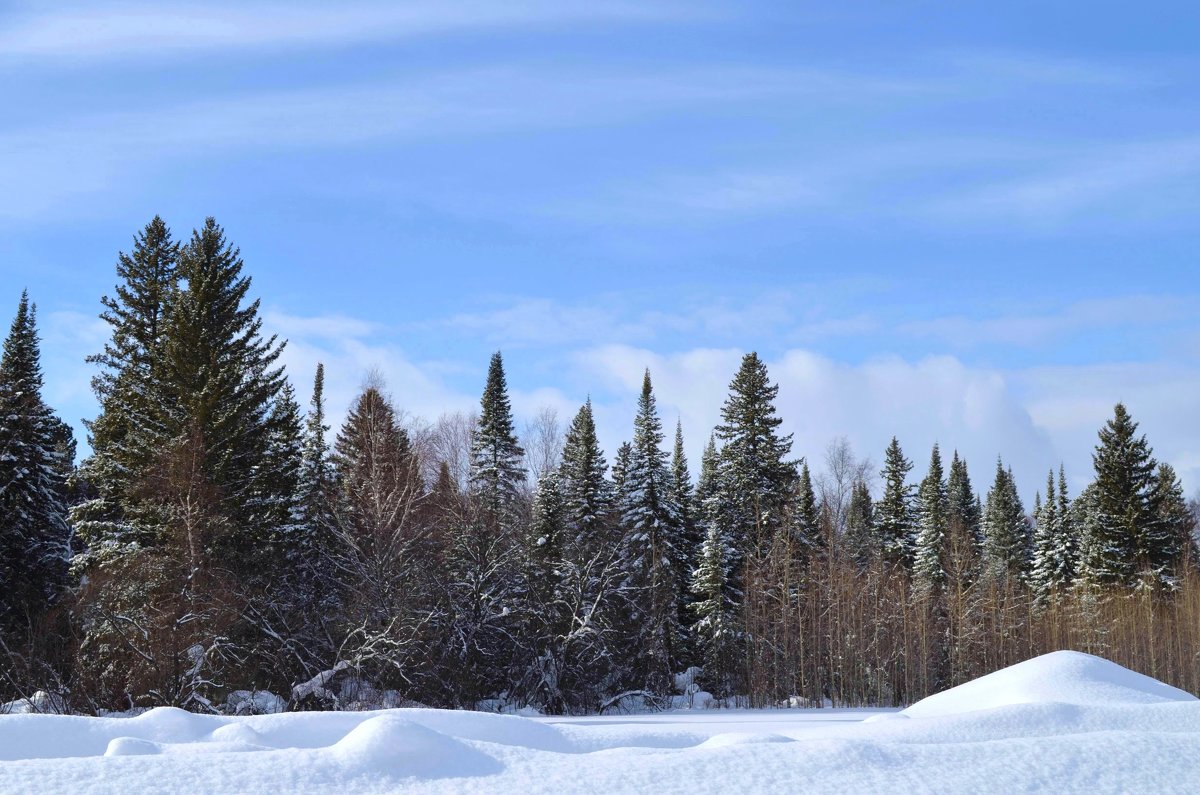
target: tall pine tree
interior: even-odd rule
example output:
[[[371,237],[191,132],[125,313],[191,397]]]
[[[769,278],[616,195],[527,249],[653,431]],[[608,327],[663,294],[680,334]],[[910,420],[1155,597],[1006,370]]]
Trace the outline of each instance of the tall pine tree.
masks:
[[[884,561],[893,565],[910,565],[912,557],[914,522],[912,487],[906,482],[913,465],[904,455],[897,439],[893,437],[885,453],[885,464],[881,475],[884,481],[883,495],[875,507],[876,525]]]

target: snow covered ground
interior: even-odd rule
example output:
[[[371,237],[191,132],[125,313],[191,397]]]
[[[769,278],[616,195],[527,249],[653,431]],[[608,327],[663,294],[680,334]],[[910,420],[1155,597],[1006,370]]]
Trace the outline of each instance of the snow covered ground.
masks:
[[[1003,792],[1039,790],[1059,792],[1190,792],[1200,783],[1200,700],[1088,654],[1058,651],[928,698],[905,711],[805,710],[747,711],[702,710],[645,715],[578,718],[530,718],[434,710],[395,710],[361,713],[307,713],[244,717],[201,716],[160,708],[131,719],[31,715],[0,716],[0,792],[229,793],[540,792]]]

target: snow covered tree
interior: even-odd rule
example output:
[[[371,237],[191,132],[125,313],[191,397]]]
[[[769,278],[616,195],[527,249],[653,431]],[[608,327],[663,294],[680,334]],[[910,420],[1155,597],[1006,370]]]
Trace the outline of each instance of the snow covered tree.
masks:
[[[736,604],[740,596],[734,588],[732,567],[735,553],[718,519],[721,494],[718,478],[719,457],[714,438],[710,438],[702,456],[701,471],[695,495],[698,523],[704,534],[698,564],[690,579],[690,588],[693,598],[691,608],[696,620],[692,627],[704,673],[703,685],[718,698],[725,698],[737,692],[740,661],[739,642],[741,633]]]
[[[966,460],[960,458],[956,449],[952,457],[947,484],[947,494],[949,521],[952,526],[957,525],[965,537],[964,540],[979,546],[982,540],[982,523],[981,508],[978,497],[973,489]]]
[[[607,465],[598,441],[590,398],[580,409],[573,420],[565,437],[559,473],[565,504],[565,520],[568,527],[569,538],[565,546],[566,553],[578,559],[588,557],[610,542],[614,494],[612,484],[606,479]]]
[[[0,630],[28,629],[58,597],[64,587],[68,552],[67,508],[65,502],[65,480],[72,462],[63,459],[64,444],[69,447],[69,432],[43,400],[40,344],[36,326],[36,308],[31,305],[24,292],[0,355]]]
[[[916,534],[914,548],[913,577],[921,587],[928,590],[939,590],[944,586],[947,575],[947,538],[949,527],[949,507],[939,446],[935,444],[932,451],[929,469],[918,489]]]
[[[778,532],[786,526],[788,508],[797,474],[795,465],[787,459],[792,443],[792,435],[780,436],[777,430],[782,421],[776,412],[774,402],[778,394],[778,386],[770,382],[765,364],[754,352],[744,355],[738,372],[730,384],[729,394],[721,410],[722,423],[716,429],[717,439],[722,443],[720,480],[726,503],[721,521],[726,522],[725,531],[737,554],[742,557],[765,556]]]
[[[1184,496],[1183,488],[1175,470],[1171,465],[1164,462],[1159,464],[1155,477],[1155,492],[1154,501],[1157,505],[1161,521],[1165,524],[1172,540],[1172,562],[1176,576],[1182,574],[1185,567],[1195,565],[1198,559],[1195,539],[1193,535],[1196,525],[1196,521]]]
[[[612,469],[612,479],[614,490],[614,498],[617,505],[623,504],[626,498],[627,488],[627,476],[630,459],[632,455],[632,446],[630,442],[624,442],[617,448]]]
[[[1030,584],[1042,598],[1057,594],[1071,584],[1075,576],[1076,541],[1064,470],[1060,467],[1056,486],[1053,469],[1048,473],[1045,503],[1034,511],[1035,527],[1033,538],[1033,554],[1030,575]]]
[[[527,478],[522,464],[524,452],[517,439],[501,354],[498,350],[491,357],[485,389],[481,399],[481,408],[473,444],[470,479],[472,488],[479,503],[484,521],[494,526],[496,531],[503,534],[515,534],[520,517],[521,486]]]
[[[875,505],[876,528],[881,544],[883,559],[893,565],[911,565],[914,523],[912,487],[907,484],[907,477],[913,465],[904,455],[897,439],[893,437],[885,453],[885,464],[881,475],[884,481],[884,490],[881,498]]]
[[[682,540],[678,506],[673,499],[674,487],[666,453],[662,448],[664,437],[648,369],[644,375],[624,485],[624,500],[621,506],[622,546],[623,565],[634,593],[630,606],[630,625],[638,655],[634,673],[636,685],[656,694],[669,693],[674,667],[679,661],[684,632],[679,623],[679,605],[682,593],[679,565]]]
[[[985,562],[987,573],[991,576],[999,579],[1008,578],[1018,582],[1027,575],[1031,550],[1031,536],[1029,522],[1017,491],[1011,470],[1004,467],[998,458],[995,480],[988,494],[983,523]]]

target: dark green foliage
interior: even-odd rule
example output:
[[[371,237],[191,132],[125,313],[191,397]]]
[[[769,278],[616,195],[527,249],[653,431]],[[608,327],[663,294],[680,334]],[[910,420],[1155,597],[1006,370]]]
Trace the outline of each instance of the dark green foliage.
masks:
[[[932,590],[940,589],[946,584],[948,564],[948,540],[950,511],[939,448],[934,444],[928,471],[919,488],[917,498],[917,520],[914,550],[913,577],[921,587]]]
[[[1011,470],[1004,467],[998,459],[995,480],[988,495],[984,517],[984,553],[986,572],[994,578],[1020,580],[1028,574],[1030,563],[1032,539],[1030,526],[1015,485]]]
[[[893,437],[885,453],[885,464],[881,475],[884,481],[884,489],[882,497],[875,507],[876,531],[880,540],[882,557],[888,563],[894,565],[910,565],[912,560],[914,520],[912,487],[907,483],[907,476],[913,465],[903,454],[897,439]]]

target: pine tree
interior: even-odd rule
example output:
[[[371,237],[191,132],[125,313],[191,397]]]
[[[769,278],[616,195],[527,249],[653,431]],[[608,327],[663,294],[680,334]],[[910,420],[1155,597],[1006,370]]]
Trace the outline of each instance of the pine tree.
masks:
[[[326,435],[331,428],[326,423],[324,396],[324,367],[322,363],[317,364],[309,412],[305,421],[297,489],[300,512],[301,537],[300,546],[311,551],[305,554],[316,556],[321,541],[333,526],[333,477],[329,448]]]
[[[686,580],[698,562],[699,548],[703,541],[697,520],[694,502],[694,490],[684,449],[684,441],[681,421],[677,421],[671,463],[672,485],[672,498],[679,508],[680,534],[682,547],[680,558],[680,576]]]
[[[974,491],[970,478],[967,463],[955,450],[952,458],[947,485],[947,495],[950,524],[952,528],[956,525],[968,541],[975,545],[982,544],[982,518],[978,498]]]
[[[524,452],[517,440],[501,353],[497,351],[491,359],[472,451],[471,484],[483,512],[484,520],[495,527],[497,532],[508,534],[515,532],[520,514],[521,485],[527,478],[522,464]]]
[[[779,387],[770,382],[765,364],[752,352],[744,356],[721,411],[722,423],[716,428],[716,437],[722,442],[720,479],[727,504],[720,520],[727,523],[725,530],[736,553],[743,558],[765,555],[777,533],[786,526],[788,508],[797,474],[795,465],[787,460],[792,441],[792,435],[779,436],[777,430],[782,421],[777,415],[774,403]]]
[[[679,606],[683,584],[680,580],[678,564],[681,546],[679,509],[673,498],[673,484],[666,453],[661,449],[664,438],[648,369],[644,376],[625,479],[624,502],[621,507],[623,565],[636,595],[631,605],[630,623],[639,657],[635,672],[635,684],[655,694],[668,693],[672,674],[682,652],[683,629],[679,624]]]
[[[612,468],[612,478],[614,490],[614,498],[617,505],[623,505],[627,496],[627,475],[632,454],[632,444],[628,442],[623,442],[616,451]]]
[[[0,358],[0,629],[28,628],[58,597],[65,586],[68,541],[65,496],[65,475],[71,463],[63,459],[62,448],[71,444],[68,430],[43,401],[40,344],[36,326],[36,308],[29,304],[27,293],[23,292]]]
[[[1027,575],[1031,550],[1031,537],[1029,523],[1017,491],[1011,470],[1004,467],[998,458],[995,481],[988,494],[983,523],[985,540],[984,547],[987,570],[992,577],[1020,580]]]
[[[1040,491],[1035,497],[1035,505],[1033,513],[1034,525],[1032,548],[1032,558],[1029,579],[1030,584],[1040,597],[1045,597],[1062,584],[1056,581],[1056,558],[1058,550],[1058,540],[1057,533],[1061,525],[1058,515],[1058,504],[1053,471],[1052,469],[1047,477],[1046,502],[1042,503]]]
[[[119,253],[116,269],[121,282],[115,287],[115,297],[103,296],[101,319],[111,327],[111,336],[101,353],[88,357],[88,361],[104,368],[91,381],[101,411],[98,417],[87,424],[91,454],[80,466],[79,478],[88,485],[92,497],[71,509],[71,524],[84,548],[75,565],[82,571],[94,563],[115,559],[156,541],[163,519],[139,500],[147,472],[166,445],[167,432],[156,409],[167,399],[163,389],[162,350],[169,317],[170,301],[177,288],[178,247],[165,223],[157,216],[136,236],[131,254]]]
[[[912,488],[905,482],[913,465],[904,456],[897,439],[893,437],[885,453],[885,464],[881,475],[884,481],[883,498],[875,505],[876,526],[882,549],[883,560],[893,565],[910,565],[912,556],[914,520],[912,502]]]
[[[916,535],[914,553],[913,576],[920,586],[929,590],[940,590],[945,584],[947,576],[947,537],[949,529],[949,508],[946,483],[943,478],[943,467],[939,449],[936,443],[932,451],[929,469],[918,490]]]
[[[1136,435],[1138,426],[1123,404],[1116,404],[1114,416],[1099,433],[1099,440],[1093,458],[1096,475],[1096,523],[1091,529],[1090,559],[1086,567],[1087,575],[1097,584],[1115,584],[1131,586],[1139,581],[1162,582],[1169,578],[1171,565],[1177,557],[1178,541],[1161,515],[1155,474],[1157,466],[1145,437]]]

